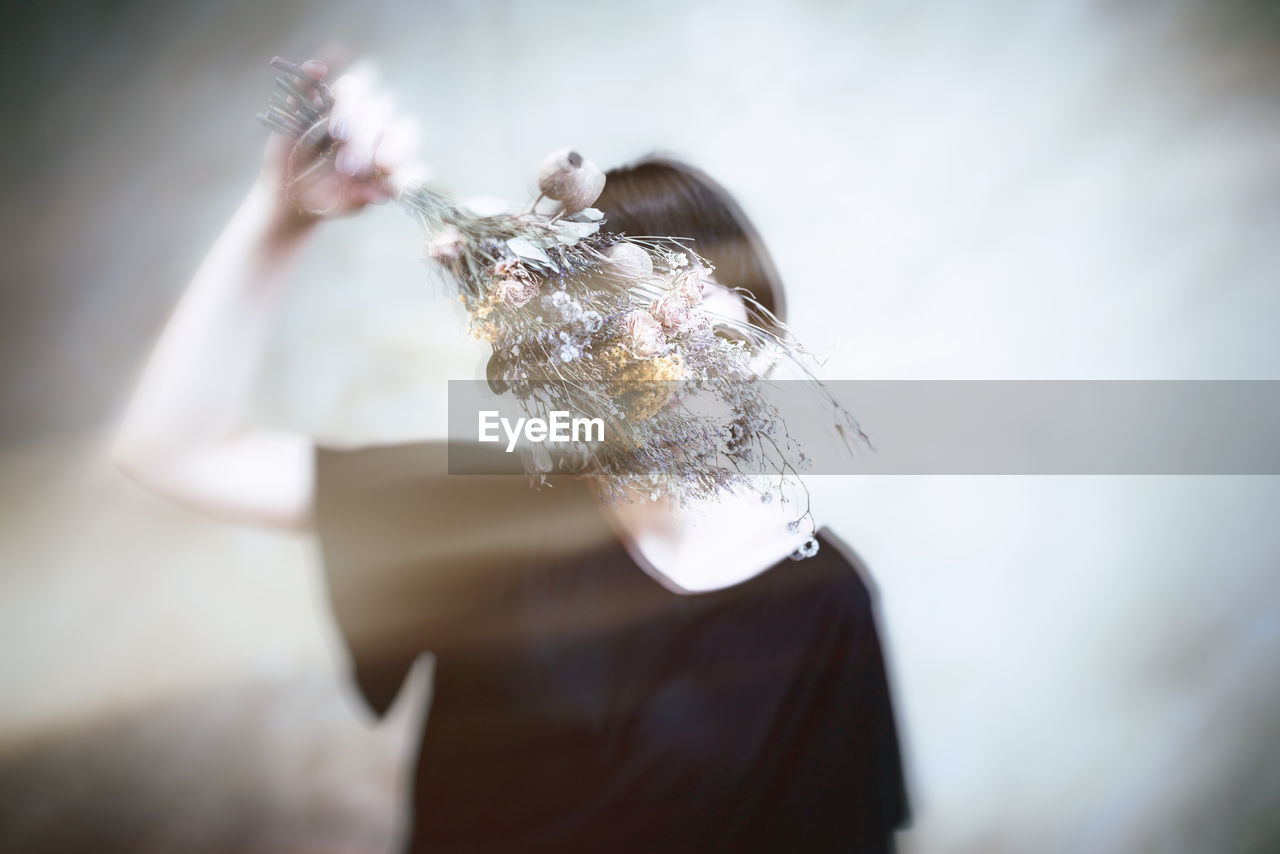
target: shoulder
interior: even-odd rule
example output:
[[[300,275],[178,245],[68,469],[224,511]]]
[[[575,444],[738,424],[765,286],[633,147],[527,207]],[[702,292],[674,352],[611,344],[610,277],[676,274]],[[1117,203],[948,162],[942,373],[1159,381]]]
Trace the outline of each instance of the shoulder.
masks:
[[[442,474],[447,471],[447,445],[443,442],[428,441],[390,444],[346,444],[316,440],[314,444],[314,454],[318,470],[334,476],[360,477],[363,481],[387,478],[395,471],[425,474]]]
[[[494,456],[494,452],[471,445],[452,444],[441,439],[390,444],[343,444],[317,441],[314,450],[316,497],[321,504],[363,499],[379,495],[414,495],[418,497],[434,496],[446,500],[457,500],[469,497],[490,499],[505,495],[527,500],[538,493],[531,481],[507,455]],[[558,486],[564,478],[550,479],[552,485]]]
[[[872,575],[866,563],[851,545],[832,531],[829,527],[824,526],[815,534],[820,546],[817,555],[807,560],[814,562],[814,569],[830,580],[831,584],[846,596],[868,607],[874,603],[878,594]]]
[[[392,445],[349,445],[317,444],[315,452],[315,528],[328,555],[348,554],[361,565],[373,554],[388,553],[405,560],[425,554],[471,552],[519,554],[595,537],[596,530],[603,524],[584,485],[562,476],[540,487],[523,475],[457,474],[451,446],[444,442],[418,442]]]

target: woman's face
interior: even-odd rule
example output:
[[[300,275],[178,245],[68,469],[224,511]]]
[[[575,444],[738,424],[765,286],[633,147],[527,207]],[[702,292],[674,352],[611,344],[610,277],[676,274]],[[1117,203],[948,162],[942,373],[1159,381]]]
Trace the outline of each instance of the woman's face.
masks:
[[[744,323],[748,320],[745,302],[737,292],[715,281],[714,274],[703,278],[704,286],[700,306],[714,316],[727,318]]]
[[[740,293],[717,282],[712,274],[703,277],[704,288],[699,306],[713,315],[713,321],[723,318],[742,323],[749,323],[749,316],[746,304]],[[777,352],[767,345],[759,348],[753,355],[750,361],[750,370],[758,377],[763,378],[768,376],[774,368]],[[729,330],[721,334],[731,339],[742,339],[741,334],[733,330]]]

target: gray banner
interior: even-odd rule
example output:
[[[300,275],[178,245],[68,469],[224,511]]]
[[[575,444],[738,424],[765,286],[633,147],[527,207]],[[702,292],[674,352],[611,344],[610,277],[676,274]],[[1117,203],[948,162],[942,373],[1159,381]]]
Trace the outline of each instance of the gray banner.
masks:
[[[1183,475],[1280,475],[1280,381],[839,381],[826,383],[827,390],[856,418],[870,442],[849,449],[835,429],[835,411],[811,383],[795,381],[761,382],[759,388],[789,434],[801,444],[812,463],[806,474]],[[510,395],[495,397],[484,382],[449,382],[450,474],[512,474],[525,470],[521,449],[543,460],[554,459],[559,445],[553,441],[530,441],[523,431],[512,446],[510,428],[527,415]],[[681,388],[671,406],[688,407],[700,393]],[[484,419],[496,441],[479,442]],[[755,463],[755,473],[773,473],[770,463]],[[603,413],[575,412],[566,417],[588,418]],[[727,410],[719,420],[727,425],[733,416]]]

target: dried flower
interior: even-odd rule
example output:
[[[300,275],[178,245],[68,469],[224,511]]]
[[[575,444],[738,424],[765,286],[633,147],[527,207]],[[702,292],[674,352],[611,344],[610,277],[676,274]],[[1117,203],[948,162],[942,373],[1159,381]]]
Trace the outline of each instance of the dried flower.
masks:
[[[564,290],[557,290],[542,297],[541,304],[548,313],[562,321],[572,323],[583,318],[585,313],[580,303]]]
[[[601,363],[607,377],[606,392],[618,401],[629,419],[640,421],[651,418],[665,406],[675,392],[677,384],[684,378],[684,364],[678,353],[651,358],[638,358],[628,346],[619,345],[607,349],[601,356]]]
[[[494,298],[509,308],[518,308],[528,303],[540,292],[540,281],[518,260],[506,259],[494,265],[493,272],[496,277],[491,286]]]
[[[667,349],[666,337],[660,324],[649,312],[643,309],[634,309],[622,317],[620,324],[628,345],[637,356],[646,357],[658,356]]]
[[[448,265],[460,260],[465,247],[465,237],[455,225],[447,224],[435,232],[428,244],[427,251],[430,257],[442,264]]]
[[[554,352],[555,357],[564,362],[570,362],[582,356],[583,352],[582,346],[575,341],[571,340],[567,340],[556,348]]]
[[[519,308],[533,299],[538,294],[539,286],[537,280],[531,280],[508,278],[499,281],[499,291],[502,301],[510,308]]]
[[[698,264],[694,264],[691,269],[680,276],[676,284],[676,289],[684,295],[694,305],[698,304],[704,296],[709,272],[706,268]]]
[[[669,290],[656,300],[650,308],[650,312],[663,328],[669,332],[678,331],[690,325],[692,318],[693,308],[691,302],[682,290]]]
[[[492,272],[495,277],[515,276],[516,277],[531,277],[531,274],[521,261],[515,258],[505,258],[494,264]]]
[[[594,334],[600,329],[603,324],[603,317],[599,312],[592,310],[588,310],[583,312],[578,322],[584,332],[588,335]]]

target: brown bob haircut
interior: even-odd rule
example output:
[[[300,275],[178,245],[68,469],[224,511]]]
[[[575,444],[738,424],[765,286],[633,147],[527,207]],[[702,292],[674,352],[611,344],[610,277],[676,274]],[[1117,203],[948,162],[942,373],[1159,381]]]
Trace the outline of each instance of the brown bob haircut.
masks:
[[[715,280],[725,286],[744,289],[780,321],[785,320],[785,300],[780,278],[769,254],[753,225],[726,190],[702,171],[671,157],[651,155],[629,165],[608,170],[604,190],[594,205],[605,214],[604,230],[634,237],[680,237],[693,239],[692,250],[713,264]],[[772,326],[767,317],[756,317],[752,318],[767,328]]]

